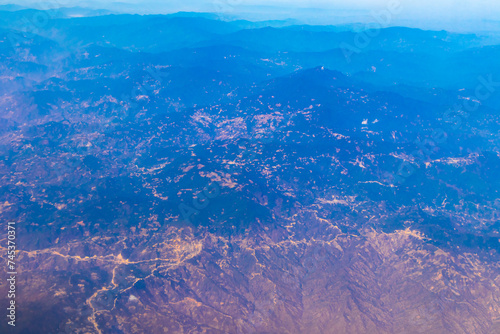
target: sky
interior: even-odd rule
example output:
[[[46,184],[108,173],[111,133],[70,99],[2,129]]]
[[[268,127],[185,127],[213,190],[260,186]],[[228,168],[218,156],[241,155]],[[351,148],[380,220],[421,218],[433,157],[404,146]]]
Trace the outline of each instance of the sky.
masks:
[[[389,25],[424,25],[436,28],[442,27],[443,29],[453,27],[457,30],[464,29],[468,26],[480,28],[492,25],[500,29],[500,25],[491,21],[500,21],[500,0],[147,0],[143,1],[135,0],[123,0],[119,1],[103,0],[98,1],[90,0],[48,0],[44,1],[36,0],[0,0],[0,4],[17,4],[39,8],[44,6],[55,7],[59,6],[64,7],[78,6],[112,10],[122,12],[131,12],[144,14],[161,13],[168,13],[184,11],[215,12],[229,18],[233,16],[256,20],[263,19],[279,19],[292,18],[300,20],[305,23],[330,24],[361,22],[389,22]]]

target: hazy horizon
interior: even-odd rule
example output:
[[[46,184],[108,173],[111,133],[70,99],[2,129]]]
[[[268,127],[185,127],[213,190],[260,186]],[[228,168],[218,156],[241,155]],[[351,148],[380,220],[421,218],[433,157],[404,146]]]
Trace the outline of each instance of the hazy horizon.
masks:
[[[357,0],[346,3],[338,0],[328,1],[321,0],[299,1],[224,0],[202,1],[197,0],[173,1],[166,2],[152,0],[146,1],[81,1],[55,0],[42,2],[29,0],[0,1],[0,5],[17,5],[39,9],[51,9],[63,7],[78,7],[109,10],[116,13],[155,14],[165,14],[183,11],[216,13],[225,19],[246,19],[255,21],[277,19],[275,20],[294,19],[307,24],[332,25],[355,23],[383,23],[387,26],[405,26],[436,30],[446,30],[464,32],[500,31],[500,23],[498,19],[500,12],[500,4],[492,1],[481,0],[476,2],[457,0],[450,0],[438,2],[427,0],[422,1],[406,0],[377,0],[373,1]]]

